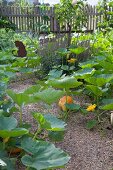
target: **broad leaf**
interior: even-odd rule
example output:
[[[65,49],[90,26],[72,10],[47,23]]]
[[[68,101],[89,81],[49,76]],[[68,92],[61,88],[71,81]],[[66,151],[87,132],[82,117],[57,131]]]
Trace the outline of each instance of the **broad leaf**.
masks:
[[[80,47],[73,49],[68,49],[72,52],[70,53],[73,53],[78,55],[84,52],[85,50],[85,48],[81,47]]]
[[[17,120],[13,117],[7,117],[1,116],[0,119],[0,130],[11,130],[15,128],[16,128],[17,124]]]
[[[102,96],[103,92],[102,89],[97,86],[91,85],[86,85],[86,88],[90,91],[96,96]]]
[[[24,165],[29,167],[34,168],[37,170],[49,169],[53,168],[57,168],[61,167],[67,163],[69,161],[70,157],[64,152],[61,149],[57,148],[52,144],[48,142],[42,141],[38,141],[34,140],[34,141],[30,138],[24,138],[21,144],[22,149],[24,149],[27,153],[28,151],[28,155],[23,156],[21,160]]]
[[[99,109],[108,110],[113,110],[113,99],[105,99],[102,101],[104,105],[99,107],[101,108]]]
[[[62,56],[66,56],[68,53],[68,52],[66,48],[61,48],[56,51]]]
[[[17,124],[17,120],[13,117],[7,117],[1,116],[0,119],[0,137],[6,138],[7,137],[12,137],[21,136],[28,133],[28,130],[27,130],[23,128],[16,128]]]
[[[24,94],[28,94],[26,95],[30,94],[31,94],[31,95],[36,93],[39,92],[40,88],[41,90],[41,85],[35,85],[33,86],[32,86],[28,88],[24,91]]]
[[[33,113],[34,118],[37,120],[40,125],[41,128],[44,129],[54,131],[64,131],[66,124],[65,122],[59,119],[53,115],[51,114],[45,114],[37,113]]]
[[[62,77],[61,76],[63,72],[63,70],[58,70],[54,69],[50,71],[48,75],[49,75],[49,79],[56,78]]]
[[[8,90],[6,91],[7,93],[18,106],[21,107],[26,104],[29,103],[29,96],[23,93],[15,93],[15,92],[11,90]]]
[[[80,63],[79,64],[80,67],[83,68],[91,68],[99,64],[98,63],[98,62],[93,61],[95,60],[88,60],[88,61]]]
[[[84,79],[89,77],[94,74],[95,70],[94,68],[86,68],[82,69],[78,71],[77,70],[74,74],[74,77],[78,79],[79,78],[80,78]]]
[[[14,128],[16,129],[8,130],[0,130],[0,137],[4,138],[9,137],[16,137],[21,136],[27,134],[28,134],[29,131],[27,129],[23,128]]]
[[[56,88],[65,88],[63,89],[75,88],[83,84],[82,82],[79,82],[75,79],[77,78],[67,76],[59,79],[49,80],[46,82],[47,84],[52,86]]]
[[[64,93],[64,92],[60,90],[56,90],[52,88],[47,88],[49,89],[46,89],[35,94],[34,98],[37,99],[39,99],[44,102],[48,104],[51,104],[57,101]]]
[[[109,69],[109,73],[111,71],[113,71],[113,64],[110,62],[105,61],[101,61],[99,64],[106,70],[108,71]]]
[[[104,85],[113,79],[113,74],[100,74],[102,75],[98,75],[94,77],[90,77],[85,79],[86,82],[87,80],[87,82],[97,86],[103,86]]]

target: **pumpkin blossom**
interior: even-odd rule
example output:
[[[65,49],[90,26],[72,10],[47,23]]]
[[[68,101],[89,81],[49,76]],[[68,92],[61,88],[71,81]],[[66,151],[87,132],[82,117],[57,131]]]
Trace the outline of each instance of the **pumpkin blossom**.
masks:
[[[74,62],[78,60],[74,58],[70,58],[72,59],[66,60],[70,63],[76,63]]]
[[[94,111],[96,107],[96,104],[91,105],[93,104],[89,105],[86,110],[89,111]]]
[[[66,111],[67,109],[65,105],[67,103],[68,104],[72,104],[73,102],[73,100],[71,96],[63,96],[59,101],[59,103],[58,104],[61,109],[61,110]]]

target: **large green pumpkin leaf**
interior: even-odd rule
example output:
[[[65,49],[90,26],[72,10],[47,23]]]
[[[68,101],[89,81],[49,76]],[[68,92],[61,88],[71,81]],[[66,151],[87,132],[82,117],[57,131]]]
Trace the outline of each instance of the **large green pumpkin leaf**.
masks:
[[[94,57],[95,61],[100,62],[106,60],[106,56],[96,56]]]
[[[66,48],[61,48],[57,50],[57,54],[58,52],[61,56],[65,56],[69,53]]]
[[[21,136],[27,134],[28,134],[29,131],[27,129],[23,128],[14,128],[16,129],[8,130],[0,130],[0,137],[4,138],[9,137],[16,137]]]
[[[80,78],[85,79],[89,77],[94,74],[95,70],[94,68],[85,68],[83,69],[82,69],[74,73],[74,77],[76,78]]]
[[[47,84],[52,86],[56,88],[65,88],[63,89],[75,88],[83,84],[82,82],[79,82],[75,79],[77,78],[75,78],[72,76],[73,77],[68,76],[58,79],[49,80],[46,82]]]
[[[41,90],[41,85],[37,84],[39,85],[34,85],[28,88],[24,91],[24,94],[28,94],[27,95],[31,94],[31,95],[36,93],[39,92],[40,88]]]
[[[106,70],[108,71],[109,69],[109,73],[111,71],[113,71],[113,64],[110,62],[105,61],[101,61],[99,64]]]
[[[8,90],[6,91],[7,93],[18,106],[21,107],[26,104],[29,103],[29,96],[23,93],[15,93],[15,92],[11,90]]]
[[[99,64],[98,63],[98,62],[93,61],[95,60],[88,60],[88,61],[80,63],[79,64],[80,67],[83,68],[91,68]]]
[[[0,119],[0,137],[6,138],[7,137],[12,137],[21,136],[28,133],[28,130],[27,130],[23,128],[16,128],[17,124],[17,120],[13,117],[7,117],[1,116]]]
[[[101,88],[97,86],[91,85],[86,85],[86,88],[92,92],[95,96],[102,96],[103,92]]]
[[[46,89],[35,94],[34,97],[35,99],[39,99],[44,102],[50,105],[51,104],[57,101],[64,93],[64,92],[60,90],[56,90],[52,88],[47,88],[49,89]]]
[[[85,50],[85,48],[81,47],[77,47],[79,48],[75,48],[69,49],[71,53],[77,54],[78,55],[84,52]]]
[[[34,168],[37,170],[49,169],[53,168],[57,168],[61,167],[66,164],[69,160],[70,158],[65,152],[60,149],[55,147],[54,144],[48,143],[50,142],[40,141],[33,140],[30,138],[24,138],[21,143],[21,147],[27,152],[29,153],[24,156],[23,156],[21,160],[24,165],[29,167]]]
[[[100,105],[100,109],[107,110],[113,110],[113,99],[112,98],[110,99],[103,99],[102,103],[105,105],[101,106]]]
[[[63,70],[52,69],[51,71],[50,69],[49,75],[48,73],[49,79],[57,78],[61,77],[61,76],[63,72]]]
[[[40,125],[41,128],[44,129],[52,131],[64,131],[66,124],[65,122],[59,119],[53,115],[51,114],[45,114],[37,113],[33,113],[33,117],[37,120]]]
[[[98,75],[94,77],[90,77],[85,79],[86,82],[87,80],[87,82],[97,86],[103,86],[104,85],[113,79],[113,74],[100,74],[102,75]]]
[[[15,128],[16,128],[17,124],[17,120],[13,117],[7,117],[1,116],[0,119],[0,130],[11,130]]]

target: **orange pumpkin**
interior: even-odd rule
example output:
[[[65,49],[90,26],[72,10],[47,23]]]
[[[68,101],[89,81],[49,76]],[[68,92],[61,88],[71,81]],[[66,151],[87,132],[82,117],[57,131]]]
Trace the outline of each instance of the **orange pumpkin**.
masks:
[[[68,104],[72,104],[73,102],[73,100],[71,96],[63,96],[59,101],[59,103],[58,104],[61,109],[61,110],[66,111],[67,109],[65,105],[67,103]]]

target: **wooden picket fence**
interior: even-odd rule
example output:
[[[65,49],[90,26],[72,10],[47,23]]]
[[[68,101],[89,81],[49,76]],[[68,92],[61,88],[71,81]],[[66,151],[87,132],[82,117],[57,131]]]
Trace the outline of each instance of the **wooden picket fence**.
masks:
[[[55,17],[55,12],[54,7],[48,6],[47,5],[45,9],[40,8],[40,6],[32,7],[25,7],[7,6],[0,6],[0,15],[5,16],[17,26],[17,30],[20,31],[30,31],[35,33],[39,33],[39,34],[43,32],[47,32],[48,29],[50,31],[48,32],[59,33],[64,33],[68,32],[68,29],[65,25],[65,29],[62,28],[58,22]],[[98,12],[96,6],[95,6],[88,5],[84,7],[85,14],[86,12],[87,20],[85,25],[86,29],[86,32],[90,32],[94,31],[97,27],[98,22],[103,22],[103,17],[102,13]],[[110,8],[109,10],[111,10]],[[80,27],[79,29],[81,29]],[[73,30],[74,32],[74,29]]]

